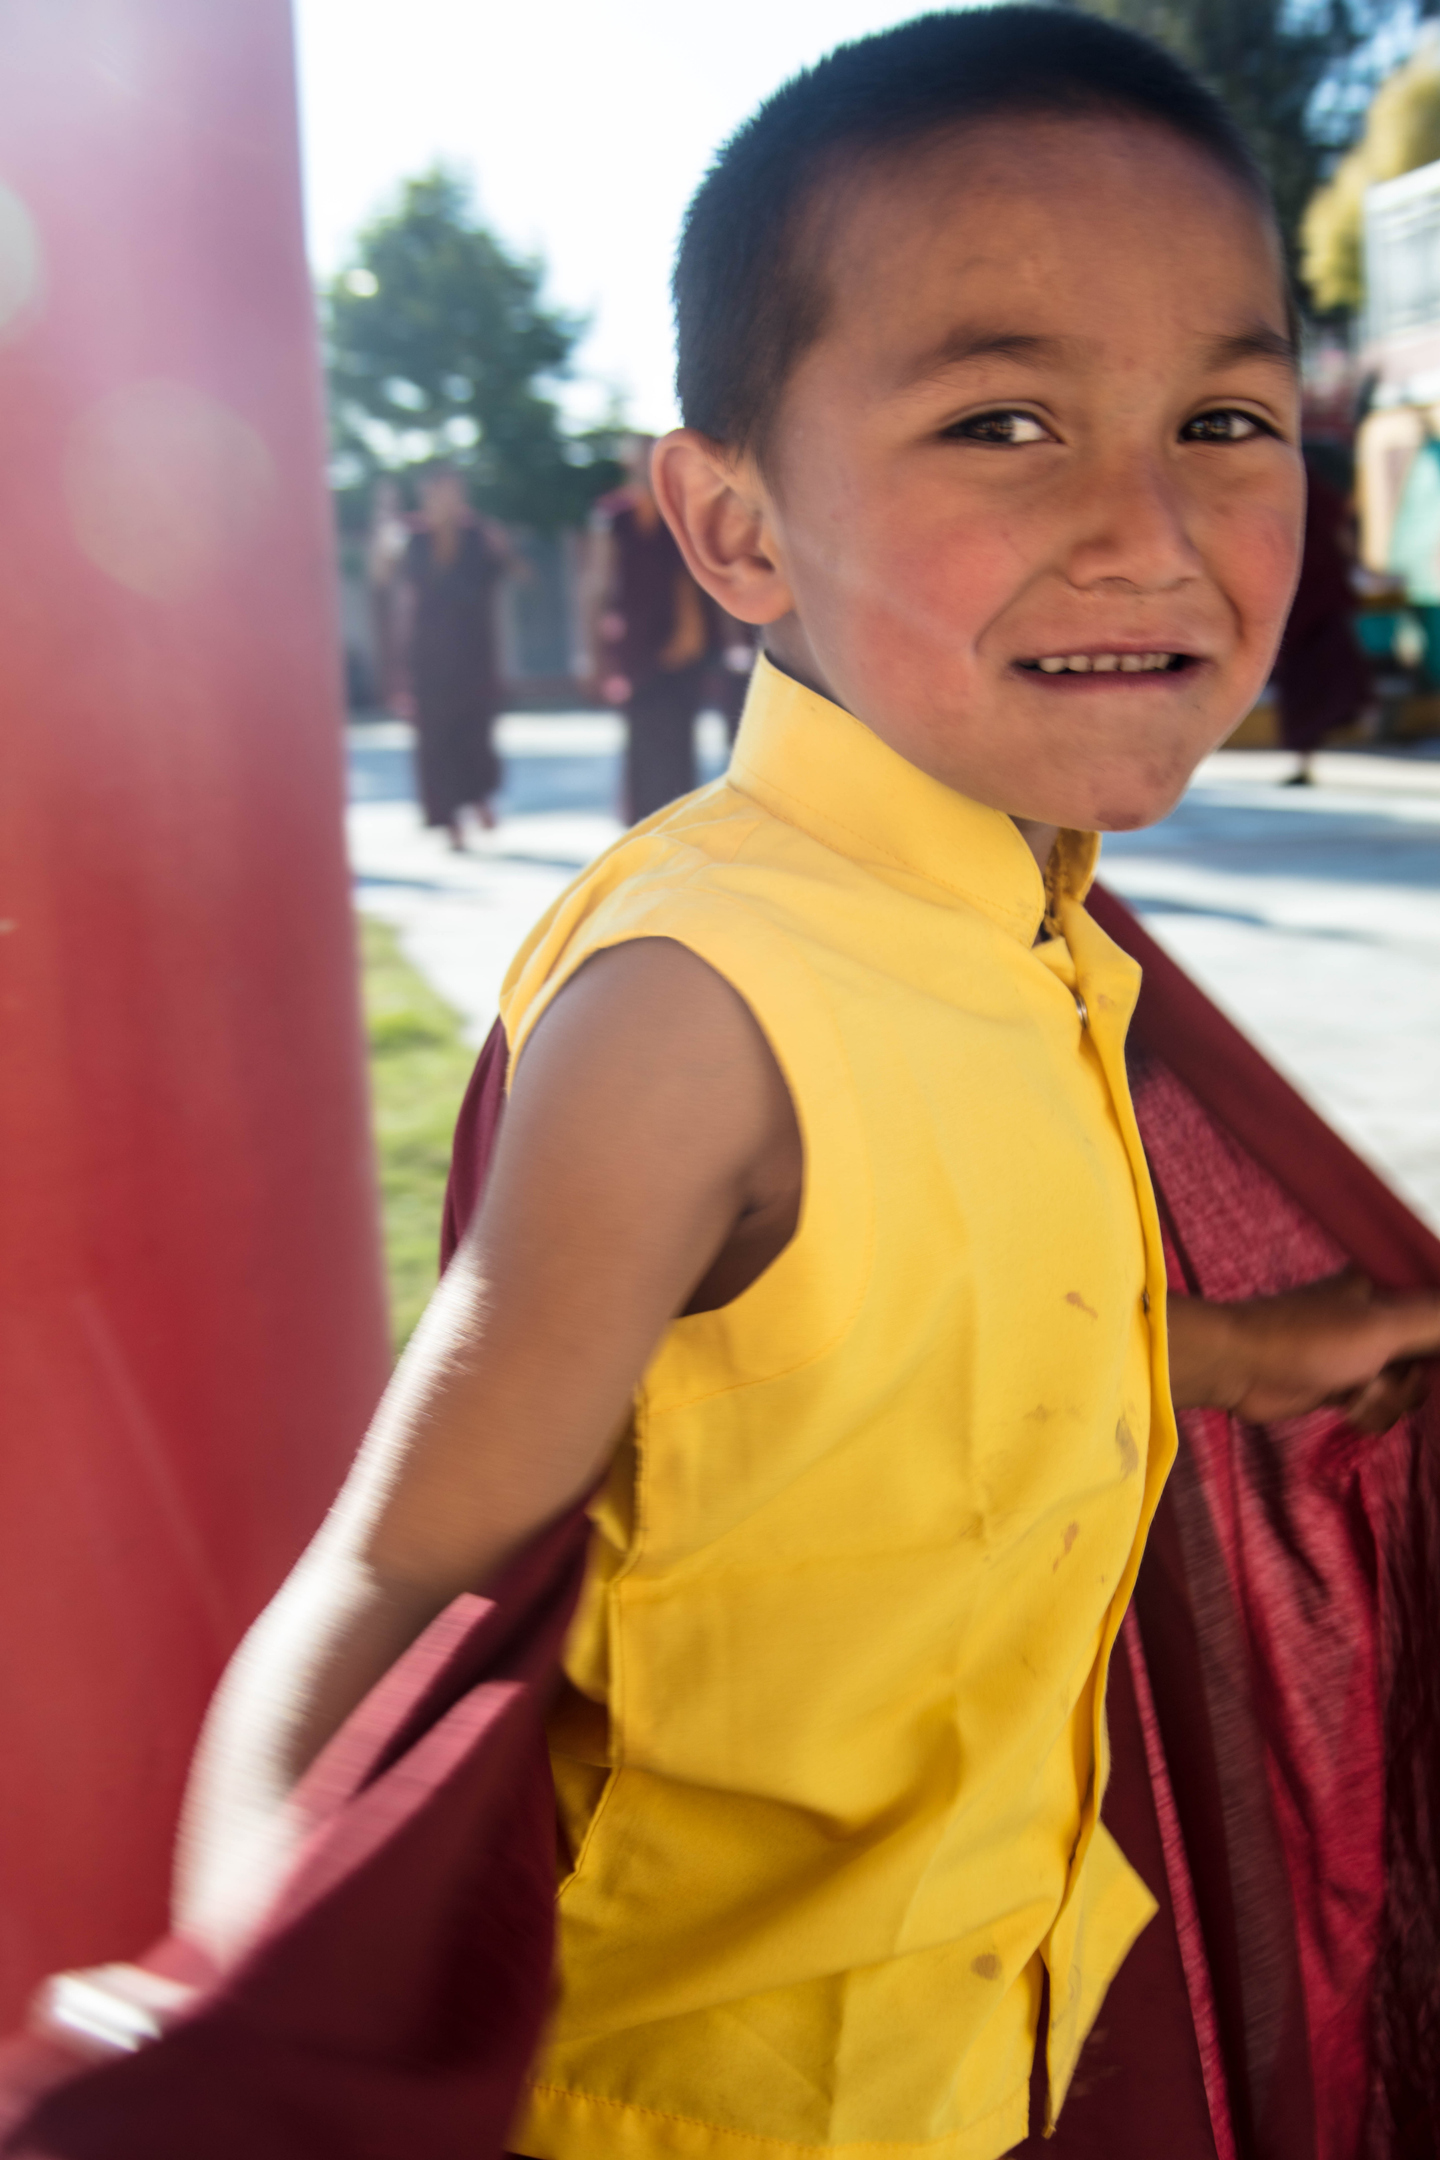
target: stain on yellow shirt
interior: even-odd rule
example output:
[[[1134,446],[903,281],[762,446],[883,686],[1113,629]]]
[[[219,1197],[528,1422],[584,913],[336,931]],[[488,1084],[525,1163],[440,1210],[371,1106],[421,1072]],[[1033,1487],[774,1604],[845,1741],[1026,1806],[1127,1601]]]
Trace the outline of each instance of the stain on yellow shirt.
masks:
[[[516,1057],[549,998],[595,950],[641,936],[676,938],[731,981],[763,1027],[791,1087],[806,1151],[802,1219],[787,1251],[730,1306],[672,1324],[638,1390],[633,1425],[599,1505],[590,1577],[567,1652],[572,1704],[552,1732],[558,1796],[575,1866],[559,1889],[559,2000],[512,2145],[542,2160],[755,2160],[763,2151],[994,2159],[1024,2135],[1043,1959],[1052,1979],[1051,2094],[1057,2106],[1107,1985],[1154,1904],[1096,1817],[1105,1773],[1104,1674],[1175,1443],[1163,1347],[1164,1271],[1154,1204],[1125,1081],[1122,1047],[1139,973],[1083,911],[1095,841],[1063,835],[1053,913],[1062,937],[1034,945],[1046,903],[1041,875],[1014,824],[922,775],[852,717],[760,661],[729,775],[629,834],[559,901],[514,964],[501,1006]]]

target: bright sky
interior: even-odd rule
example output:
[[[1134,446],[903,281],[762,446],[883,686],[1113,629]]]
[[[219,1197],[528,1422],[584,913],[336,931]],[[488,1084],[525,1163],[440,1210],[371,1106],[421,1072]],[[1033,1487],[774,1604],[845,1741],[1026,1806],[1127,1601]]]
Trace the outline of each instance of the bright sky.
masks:
[[[638,426],[661,429],[674,419],[668,274],[681,214],[715,147],[785,77],[839,42],[925,11],[926,0],[730,0],[723,9],[688,0],[363,0],[296,0],[310,250],[317,269],[329,273],[345,259],[352,236],[402,180],[442,158],[473,175],[482,213],[506,240],[549,264],[548,297],[592,316],[592,331],[576,356],[578,369],[602,387],[566,401],[587,414],[602,408],[613,388]]]

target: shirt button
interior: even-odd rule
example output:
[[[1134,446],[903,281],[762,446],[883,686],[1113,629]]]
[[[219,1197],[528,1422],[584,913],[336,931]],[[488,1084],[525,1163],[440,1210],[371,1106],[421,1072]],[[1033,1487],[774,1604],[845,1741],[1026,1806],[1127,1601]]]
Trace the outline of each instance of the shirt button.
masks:
[[[1083,996],[1077,991],[1075,995],[1075,1001],[1077,1012],[1082,1028],[1088,1028],[1089,1017],[1087,1004]]]

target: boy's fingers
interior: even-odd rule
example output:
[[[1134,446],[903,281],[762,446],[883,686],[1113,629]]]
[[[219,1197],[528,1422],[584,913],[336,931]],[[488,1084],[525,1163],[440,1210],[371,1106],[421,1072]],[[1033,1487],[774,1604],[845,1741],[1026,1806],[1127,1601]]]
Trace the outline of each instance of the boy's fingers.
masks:
[[[1347,1337],[1362,1353],[1371,1348],[1376,1366],[1388,1366],[1396,1361],[1440,1355],[1440,1291],[1385,1292],[1356,1270],[1348,1270],[1299,1291],[1292,1309],[1303,1314],[1308,1306],[1312,1323],[1323,1313],[1322,1327],[1333,1327],[1341,1339]]]
[[[1319,1293],[1334,1291],[1348,1302],[1362,1307],[1374,1302],[1377,1294],[1375,1285],[1369,1277],[1352,1265],[1343,1269],[1335,1276],[1321,1281],[1311,1286],[1312,1290]]]
[[[1379,1299],[1371,1309],[1377,1317],[1383,1315],[1386,1333],[1390,1346],[1386,1362],[1399,1358],[1410,1359],[1440,1354],[1440,1292],[1426,1292]]]
[[[1377,1434],[1387,1431],[1424,1399],[1429,1389],[1431,1375],[1423,1365],[1406,1363],[1388,1368],[1347,1398],[1341,1406],[1349,1423],[1362,1433]]]
[[[1418,1356],[1440,1354],[1440,1292],[1431,1292],[1415,1302],[1419,1308],[1418,1319],[1424,1331],[1424,1344],[1411,1353]]]

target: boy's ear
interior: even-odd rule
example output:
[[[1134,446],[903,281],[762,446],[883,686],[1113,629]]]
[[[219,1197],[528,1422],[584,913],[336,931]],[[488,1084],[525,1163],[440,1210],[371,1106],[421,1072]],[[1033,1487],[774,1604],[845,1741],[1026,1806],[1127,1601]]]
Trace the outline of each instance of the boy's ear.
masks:
[[[740,459],[695,429],[681,428],[661,437],[652,453],[652,489],[693,577],[732,617],[756,625],[772,623],[793,609],[793,598],[777,558],[765,491],[749,459]]]

